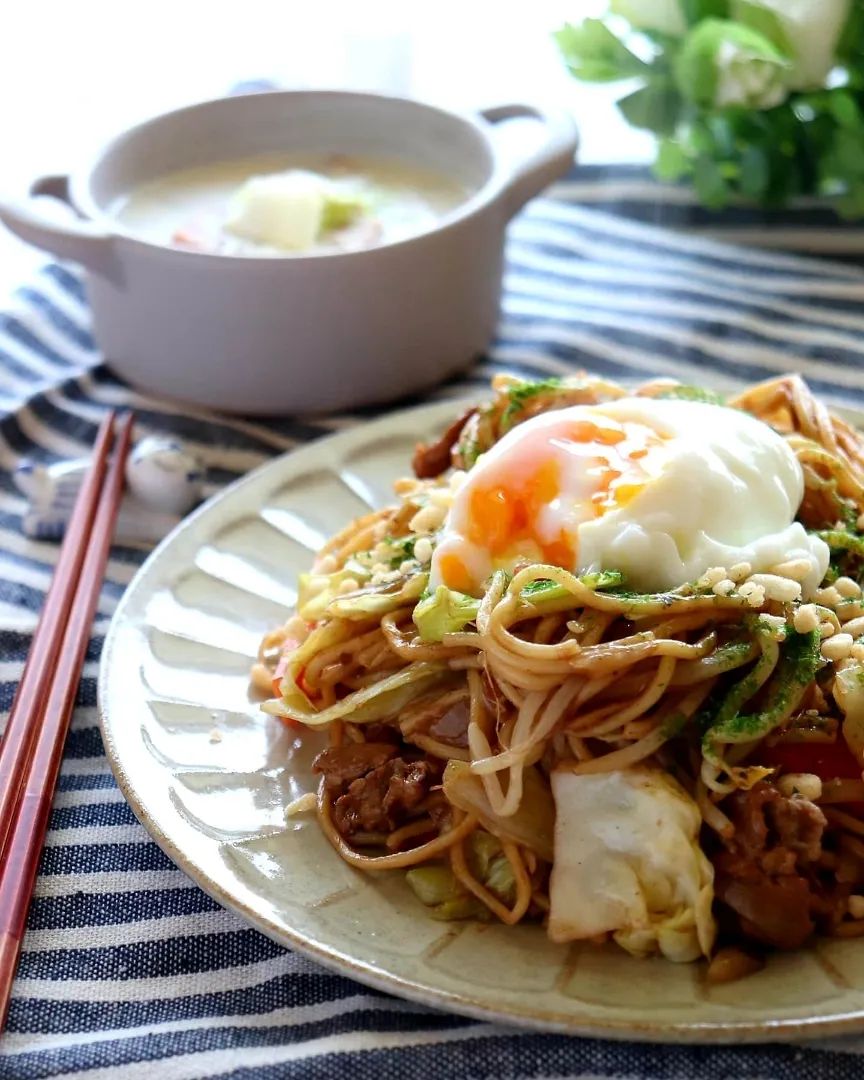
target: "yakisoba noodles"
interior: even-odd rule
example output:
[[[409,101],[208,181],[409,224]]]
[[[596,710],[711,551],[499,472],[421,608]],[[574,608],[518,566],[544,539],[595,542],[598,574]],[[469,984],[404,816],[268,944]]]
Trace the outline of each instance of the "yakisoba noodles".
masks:
[[[300,583],[297,612],[264,640],[252,678],[273,697],[263,708],[288,722],[327,731],[330,745],[315,762],[321,778],[315,809],[326,838],[347,863],[368,871],[399,869],[431,917],[542,921],[555,942],[613,940],[637,957],[659,953],[679,962],[712,957],[711,978],[733,978],[757,967],[764,947],[799,948],[814,934],[864,935],[864,602],[858,581],[864,570],[864,437],[821,404],[798,376],[776,379],[722,402],[702,391],[659,380],[632,391],[595,377],[536,383],[494,379],[492,401],[460,416],[436,445],[417,448],[414,478],[396,482],[396,505],[355,520],[329,541]]]

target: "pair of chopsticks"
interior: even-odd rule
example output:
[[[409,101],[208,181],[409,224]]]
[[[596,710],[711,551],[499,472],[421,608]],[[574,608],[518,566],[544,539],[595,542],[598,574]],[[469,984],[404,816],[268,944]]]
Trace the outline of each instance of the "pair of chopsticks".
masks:
[[[0,1033],[5,1028],[10,996],[66,737],[123,491],[124,471],[132,434],[133,418],[131,412],[120,422],[113,454],[116,415],[112,411],[100,426],[89,470],[80,488],[0,747]]]

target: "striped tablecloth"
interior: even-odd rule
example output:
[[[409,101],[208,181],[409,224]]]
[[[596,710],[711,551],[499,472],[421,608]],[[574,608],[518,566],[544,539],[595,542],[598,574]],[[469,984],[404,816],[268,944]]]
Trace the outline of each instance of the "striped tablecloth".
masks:
[[[190,1080],[201,1077],[394,1079],[592,1077],[721,1080],[732,1078],[852,1080],[864,1074],[864,1038],[798,1046],[691,1048],[615,1043],[530,1034],[439,1013],[376,994],[281,948],[221,909],[168,860],[142,830],[120,796],[103,754],[95,712],[95,679],[100,649],[112,610],[147,552],[116,547],[108,569],[66,752],[0,1061],[2,1080],[85,1075],[96,1080]],[[531,376],[568,372],[577,364],[617,378],[663,374],[706,384],[742,384],[788,370],[801,371],[830,401],[864,406],[864,270],[855,266],[731,246],[684,231],[662,230],[600,208],[603,190],[590,197],[581,174],[559,191],[592,202],[590,208],[562,198],[535,202],[512,229],[504,308],[497,343],[468,381],[479,389],[494,371],[511,370]],[[107,407],[134,406],[142,433],[173,433],[189,441],[206,464],[209,493],[277,453],[364,418],[349,414],[312,422],[245,422],[166,405],[127,389],[104,367],[91,339],[85,295],[77,271],[53,264],[19,293],[0,321],[0,713],[7,715],[56,554],[54,545],[26,540],[20,528],[24,504],[9,474],[22,455],[44,460],[84,454]],[[464,391],[464,382],[440,389],[438,396]]]

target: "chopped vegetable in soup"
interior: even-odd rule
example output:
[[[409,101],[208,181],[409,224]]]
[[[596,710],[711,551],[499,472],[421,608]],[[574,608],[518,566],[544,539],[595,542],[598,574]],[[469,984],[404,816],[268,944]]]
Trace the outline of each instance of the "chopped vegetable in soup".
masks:
[[[468,194],[454,179],[399,162],[341,155],[251,157],[172,173],[137,187],[114,207],[115,216],[127,229],[152,242],[218,254],[235,255],[272,255],[319,254],[367,249],[425,231],[462,201]]]

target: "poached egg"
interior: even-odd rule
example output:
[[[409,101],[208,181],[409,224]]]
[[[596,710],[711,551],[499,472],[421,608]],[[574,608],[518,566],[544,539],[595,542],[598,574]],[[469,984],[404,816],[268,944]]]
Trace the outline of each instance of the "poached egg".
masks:
[[[808,559],[811,569],[801,586],[805,598],[820,585],[830,560],[827,545],[794,520],[805,490],[801,466],[787,442],[769,426],[747,413],[717,405],[691,401],[625,398],[595,406],[576,406],[539,415],[510,431],[476,463],[455,496],[432,560],[430,585],[479,596],[483,583],[496,568],[511,571],[527,563],[544,562],[578,573],[617,569],[636,590],[665,591],[696,580],[711,567],[748,562],[755,573],[792,559]]]

